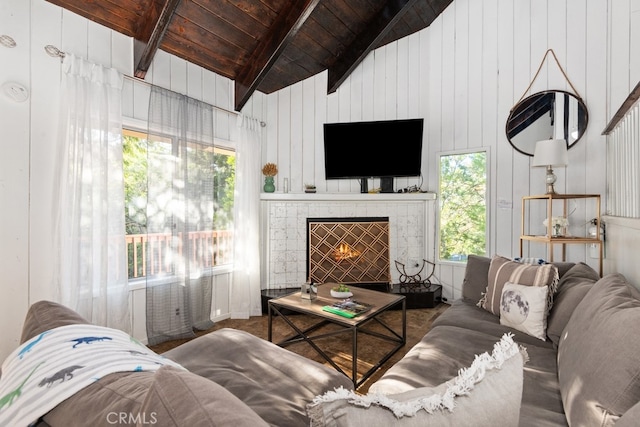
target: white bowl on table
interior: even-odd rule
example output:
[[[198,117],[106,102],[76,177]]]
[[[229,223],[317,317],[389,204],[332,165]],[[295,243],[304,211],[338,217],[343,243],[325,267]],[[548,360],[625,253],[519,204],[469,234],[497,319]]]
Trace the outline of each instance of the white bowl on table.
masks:
[[[353,293],[349,291],[348,292],[344,292],[334,291],[332,288],[330,291],[331,296],[335,298],[339,298],[341,299],[348,298],[353,296]]]

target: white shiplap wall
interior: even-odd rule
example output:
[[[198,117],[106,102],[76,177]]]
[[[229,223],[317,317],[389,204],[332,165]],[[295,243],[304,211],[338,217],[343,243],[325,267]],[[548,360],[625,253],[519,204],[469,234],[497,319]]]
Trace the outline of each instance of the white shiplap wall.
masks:
[[[4,328],[0,341],[0,361],[18,345],[22,323],[29,304],[42,299],[57,300],[56,289],[52,287],[53,268],[51,256],[52,224],[51,218],[53,161],[56,152],[55,141],[57,122],[58,97],[61,75],[61,64],[59,59],[49,57],[44,50],[45,45],[51,44],[62,50],[108,67],[112,67],[129,76],[133,74],[133,45],[131,39],[43,0],[1,0],[0,5],[0,34],[8,34],[16,40],[18,47],[11,49],[0,47],[0,82],[17,81],[25,85],[32,94],[28,101],[18,104],[0,95],[0,124],[2,151],[0,163],[0,320]],[[146,81],[229,110],[233,110],[233,82],[159,50],[148,73]],[[149,86],[126,80],[123,91],[123,111],[127,116],[142,120],[146,118]],[[230,275],[217,276],[214,294],[214,318],[228,317]],[[144,290],[131,294],[134,337],[145,339],[144,315],[145,311]],[[261,120],[263,94],[256,94],[242,111]],[[220,113],[217,125],[232,140],[235,127],[235,117]]]
[[[640,239],[640,223],[634,203],[640,195],[636,194],[625,194],[631,191],[637,192],[637,168],[628,157],[633,156],[638,160],[638,118],[640,114],[637,104],[619,124],[615,131],[608,136],[609,157],[608,162],[611,169],[609,173],[608,192],[616,191],[617,195],[610,201],[609,213],[618,217],[608,216],[603,219],[606,225],[605,258],[605,272],[621,272],[631,283],[640,289],[640,266],[636,260]],[[611,1],[608,67],[609,79],[607,116],[612,116],[640,80],[640,41],[640,0]],[[628,136],[631,143],[626,150],[619,151],[620,145]],[[628,173],[621,173],[622,169],[618,169],[618,164],[621,160],[630,169]],[[630,179],[635,183],[624,182]]]
[[[504,126],[510,110],[527,88],[548,48],[552,48],[589,110],[590,122],[585,136],[569,153],[569,167],[556,170],[560,192],[605,194],[605,139],[599,134],[606,124],[607,98],[607,44],[608,2],[517,0],[455,0],[429,28],[372,52],[334,94],[326,95],[327,72],[267,96],[268,128],[263,160],[277,163],[281,167],[277,179],[279,189],[284,178],[289,178],[291,192],[301,192],[304,183],[315,182],[319,192],[359,192],[357,181],[326,181],[323,176],[322,127],[323,122],[395,119],[425,117],[425,132],[422,189],[436,191],[438,184],[438,154],[445,152],[488,149],[490,178],[489,184],[490,254],[516,255],[520,230],[521,196],[544,192],[544,169],[530,167],[530,158],[513,150],[505,137]],[[548,61],[528,94],[547,89],[571,90],[555,63]],[[439,279],[459,298],[464,266],[440,263],[437,272]],[[594,214],[580,209],[573,214],[574,234],[585,233],[585,222]],[[582,246],[569,247],[569,259],[593,263]],[[419,183],[419,179],[399,179],[396,187]],[[545,256],[544,247],[531,247],[532,255]],[[423,253],[431,259],[433,248],[425,248]]]
[[[355,182],[324,182],[322,167],[322,122],[333,121],[426,117],[423,188],[434,190],[437,184],[437,152],[488,147],[491,157],[490,206],[491,252],[514,253],[517,244],[520,196],[542,191],[543,171],[529,169],[529,159],[513,151],[504,138],[504,124],[510,108],[526,88],[547,47],[552,47],[590,109],[590,126],[584,139],[569,152],[571,165],[563,172],[558,171],[561,191],[604,193],[604,143],[600,131],[640,77],[640,56],[636,55],[640,41],[640,0],[455,0],[430,28],[371,53],[335,94],[327,96],[325,73],[268,96],[255,95],[244,111],[267,122],[264,161],[276,161],[282,170],[277,179],[289,177],[292,191],[302,191],[303,182],[315,182],[321,192],[358,192]],[[26,85],[32,91],[30,100],[19,105],[0,96],[0,279],[0,321],[4,328],[0,343],[0,360],[18,344],[21,324],[30,303],[56,295],[50,280],[52,269],[49,255],[51,191],[48,178],[52,172],[60,64],[45,54],[42,48],[48,43],[131,75],[133,53],[131,40],[42,0],[1,0],[0,5],[0,33],[12,35],[19,45],[14,49],[0,48],[0,83],[14,80]],[[153,83],[211,102],[231,102],[223,93],[231,93],[230,82],[161,52],[152,69]],[[534,87],[535,91],[548,87],[565,87],[555,68],[549,67]],[[440,264],[438,273],[443,282],[460,284],[463,269]],[[496,208],[498,201],[512,204],[513,208]],[[147,108],[130,99],[132,108]],[[214,314],[224,315],[224,307]]]

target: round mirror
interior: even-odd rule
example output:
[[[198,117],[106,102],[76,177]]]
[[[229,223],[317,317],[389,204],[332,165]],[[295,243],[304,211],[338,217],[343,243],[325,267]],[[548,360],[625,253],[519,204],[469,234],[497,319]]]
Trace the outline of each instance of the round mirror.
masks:
[[[534,155],[536,141],[550,139],[565,139],[569,149],[581,138],[586,129],[588,121],[588,114],[585,103],[573,94],[563,91],[553,90],[536,93],[519,102],[511,111],[506,124],[506,134],[510,143],[517,151],[530,156]]]

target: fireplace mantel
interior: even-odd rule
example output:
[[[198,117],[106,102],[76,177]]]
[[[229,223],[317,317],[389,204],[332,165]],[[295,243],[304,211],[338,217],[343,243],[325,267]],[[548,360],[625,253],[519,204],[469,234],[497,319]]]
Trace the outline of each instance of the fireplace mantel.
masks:
[[[390,259],[402,262],[434,258],[435,202],[437,198],[435,193],[379,193],[375,194],[349,193],[279,193],[264,193],[260,194],[261,212],[261,272],[263,289],[273,289],[298,287],[307,280],[306,248],[307,244],[307,218],[344,217],[389,217],[390,239],[389,245]],[[398,273],[393,268],[391,274],[394,284],[398,278]]]
[[[432,192],[418,193],[285,193],[278,192],[274,193],[261,193],[260,199],[266,201],[302,201],[306,202],[321,201],[338,201],[375,202],[380,201],[384,202],[393,201],[424,201],[436,199],[436,194]]]

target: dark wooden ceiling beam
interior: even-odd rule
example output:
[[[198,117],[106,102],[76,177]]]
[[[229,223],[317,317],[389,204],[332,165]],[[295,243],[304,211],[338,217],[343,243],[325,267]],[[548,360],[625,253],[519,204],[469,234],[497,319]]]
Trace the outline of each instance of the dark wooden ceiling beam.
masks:
[[[318,4],[320,0],[289,1],[288,10],[280,13],[266,35],[261,39],[244,67],[239,71],[235,81],[235,111],[240,111],[280,56]]]
[[[623,119],[626,114],[640,98],[640,81],[631,92],[614,115],[607,126],[602,133],[602,135],[609,135],[615,128],[619,122]]]
[[[388,0],[385,5],[370,21],[363,30],[328,69],[328,93],[334,93],[337,89],[366,56],[392,29],[394,26],[411,7],[415,4],[417,0]]]
[[[138,32],[139,37],[136,37],[134,49],[134,62],[136,65],[134,76],[138,78],[144,79],[151,63],[159,47],[178,6],[182,0],[166,0],[159,14],[153,6],[145,17],[145,22],[141,27]],[[142,40],[147,40],[147,35],[149,31],[153,24],[153,29],[150,34],[146,43]]]

